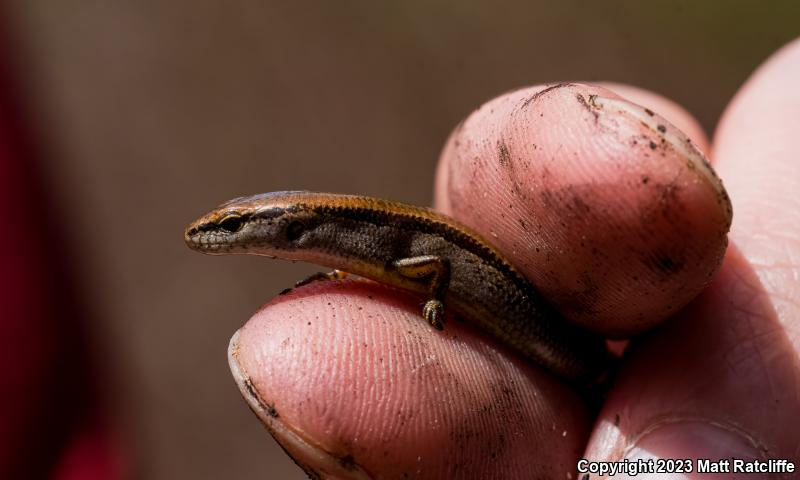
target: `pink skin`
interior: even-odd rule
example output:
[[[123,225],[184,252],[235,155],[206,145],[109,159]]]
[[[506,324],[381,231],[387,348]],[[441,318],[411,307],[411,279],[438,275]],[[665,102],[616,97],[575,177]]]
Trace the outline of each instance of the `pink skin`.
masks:
[[[231,340],[231,366],[247,401],[288,452],[304,467],[327,478],[507,478],[577,478],[576,463],[581,456],[600,461],[627,458],[786,458],[800,463],[796,432],[800,429],[799,291],[800,227],[800,167],[793,141],[800,119],[800,42],[792,43],[769,60],[740,91],[724,115],[713,144],[714,167],[725,182],[735,213],[727,255],[711,286],[662,327],[644,334],[627,354],[618,377],[595,419],[576,391],[452,319],[440,335],[419,319],[419,300],[366,281],[317,283],[276,299],[256,314]],[[540,243],[540,251],[568,242],[547,261],[590,262],[576,245],[576,236],[595,231],[593,241],[602,242],[614,237],[615,220],[635,231],[631,218],[619,213],[581,233],[562,227],[544,211],[512,194],[498,167],[497,135],[505,140],[506,165],[531,161],[534,171],[551,158],[537,154],[559,148],[567,160],[547,171],[550,177],[512,177],[550,188],[585,184],[588,172],[617,186],[618,196],[596,191],[598,201],[614,203],[621,197],[638,208],[653,199],[630,182],[638,173],[632,158],[646,150],[627,141],[640,128],[628,112],[602,111],[600,125],[614,125],[614,136],[595,126],[593,113],[575,101],[577,94],[614,97],[598,87],[572,86],[540,105],[541,112],[559,119],[561,126],[526,132],[512,122],[500,126],[473,116],[445,147],[437,180],[437,207],[480,229],[533,278],[538,259],[522,246],[541,241],[519,230],[514,208],[541,219],[554,241]],[[656,233],[637,237],[636,251],[683,241],[692,260],[673,275],[683,276],[679,286],[672,282],[661,293],[649,290],[646,270],[633,260],[619,269],[639,272],[639,283],[625,284],[617,271],[600,262],[591,262],[589,274],[609,278],[592,291],[600,305],[591,316],[572,311],[574,319],[610,334],[640,331],[664,319],[665,304],[704,286],[703,275],[711,269],[726,211],[711,181],[704,183],[679,150],[669,149],[647,166],[650,180],[681,178],[677,202],[686,207],[680,237],[656,220]],[[696,122],[679,106],[649,92],[620,85],[608,85],[618,95],[661,114],[705,149],[706,141]],[[567,262],[541,278],[551,293],[583,276]],[[529,92],[513,92],[492,102],[490,108],[513,110],[517,97]],[[623,288],[623,302],[607,289]],[[647,295],[636,295],[638,285]]]
[[[518,267],[566,316],[593,329],[624,338],[647,329],[677,311],[706,286],[722,259],[730,218],[730,206],[719,181],[713,176],[700,152],[681,131],[651,109],[631,103],[605,88],[567,84],[543,89],[537,86],[509,93],[484,104],[454,131],[445,147],[438,177],[442,179],[436,194],[440,208],[479,231],[509,255]]]

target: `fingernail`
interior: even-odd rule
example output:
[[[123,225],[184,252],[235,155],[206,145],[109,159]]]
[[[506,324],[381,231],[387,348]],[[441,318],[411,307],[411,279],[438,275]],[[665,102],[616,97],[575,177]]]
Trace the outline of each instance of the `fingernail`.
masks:
[[[340,456],[333,455],[316,445],[313,441],[287,424],[280,414],[280,409],[261,392],[248,374],[240,367],[239,356],[243,354],[240,347],[240,331],[236,331],[229,342],[228,353],[228,359],[230,368],[235,381],[243,397],[257,417],[273,437],[303,470],[312,478],[370,479],[369,475],[358,465],[350,455]]]
[[[662,467],[663,472],[652,472],[646,471],[630,477],[640,479],[683,479],[706,478],[705,475],[719,474],[736,475],[735,460],[750,462],[755,459],[763,459],[762,451],[757,441],[737,428],[716,423],[703,421],[682,420],[674,422],[662,422],[638,437],[624,456],[629,460],[641,460],[645,462],[652,460],[651,464]],[[738,472],[747,475],[748,479],[770,478],[768,474],[761,475],[752,473]],[[629,478],[623,475],[619,478]]]
[[[686,158],[691,169],[699,170],[713,184],[719,183],[717,177],[705,156],[697,147],[686,134],[670,124],[665,118],[646,108],[624,100],[597,96],[592,98],[592,107],[609,112],[616,112],[634,118],[638,124],[646,127],[652,140],[651,144],[656,148],[663,142],[667,143],[676,151]]]
[[[634,119],[632,135],[637,139],[643,135],[649,140],[648,148],[655,150],[661,149],[672,150],[685,159],[688,170],[695,172],[711,186],[716,193],[718,202],[728,214],[729,222],[732,215],[732,204],[719,178],[706,157],[687,135],[672,125],[663,117],[645,107],[620,99],[596,96],[591,98],[589,104],[594,110],[620,114]],[[619,124],[610,116],[600,116],[601,121],[612,122],[615,128],[619,128]],[[641,127],[645,128],[644,134]]]

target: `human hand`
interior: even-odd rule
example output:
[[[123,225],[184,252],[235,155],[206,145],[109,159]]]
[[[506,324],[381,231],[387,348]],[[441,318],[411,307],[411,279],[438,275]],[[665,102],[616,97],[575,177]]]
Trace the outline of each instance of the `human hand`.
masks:
[[[255,315],[231,340],[230,363],[247,401],[284,448],[308,471],[338,478],[571,478],[578,459],[611,460],[649,456],[664,458],[789,458],[796,461],[799,368],[797,355],[798,289],[797,165],[789,149],[791,126],[797,126],[800,97],[790,86],[800,78],[800,43],[794,42],[763,68],[735,99],[720,126],[711,156],[731,195],[737,217],[731,232],[732,245],[711,287],[668,322],[646,333],[627,354],[599,414],[592,415],[577,391],[458,322],[449,321],[443,333],[433,332],[421,318],[417,299],[368,281],[316,283],[275,300]],[[509,256],[555,303],[579,321],[607,333],[624,334],[651,328],[706,282],[729,217],[724,196],[704,179],[703,165],[692,159],[692,151],[630,142],[636,138],[661,138],[676,130],[667,123],[661,137],[629,112],[607,108],[614,94],[593,87],[565,86],[540,96],[523,90],[490,102],[449,139],[437,176],[437,207],[479,230]],[[630,251],[626,257],[593,261],[579,247],[584,234],[607,244],[616,232],[601,219],[629,218],[617,212],[604,216],[597,210],[616,195],[637,200],[631,207],[665,204],[656,223],[638,222],[639,245],[645,250],[659,244],[683,246],[679,263],[674,255],[656,256],[649,273],[662,273],[661,283],[631,273],[647,263]],[[614,85],[612,91],[665,116],[708,152],[703,134],[689,115],[664,99],[633,88]],[[536,142],[521,125],[530,125],[514,96],[532,98],[526,115],[545,114]],[[642,166],[652,169],[637,176],[637,188],[619,181]],[[526,197],[525,192],[572,192],[573,196]],[[588,224],[566,211],[570,207],[590,211]],[[618,183],[589,182],[599,176]],[[578,285],[568,294],[559,286]],[[483,149],[495,155],[470,155]],[[559,164],[557,171],[540,167]],[[601,102],[588,103],[594,93]]]

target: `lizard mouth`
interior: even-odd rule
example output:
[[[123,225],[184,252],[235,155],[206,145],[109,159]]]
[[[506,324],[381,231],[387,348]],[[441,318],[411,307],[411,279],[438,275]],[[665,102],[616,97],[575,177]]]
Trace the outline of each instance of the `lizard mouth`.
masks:
[[[229,250],[228,245],[222,240],[221,235],[216,234],[206,231],[199,230],[197,227],[188,227],[184,236],[184,240],[187,246],[194,250],[201,251],[210,251]]]

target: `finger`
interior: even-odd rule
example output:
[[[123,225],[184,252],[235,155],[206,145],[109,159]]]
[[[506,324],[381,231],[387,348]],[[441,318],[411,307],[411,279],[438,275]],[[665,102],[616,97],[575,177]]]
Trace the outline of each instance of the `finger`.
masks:
[[[683,313],[637,346],[608,398],[586,454],[594,459],[647,458],[730,458],[766,460],[787,459],[800,466],[797,448],[797,420],[800,416],[800,365],[796,332],[800,322],[798,272],[800,225],[796,216],[800,168],[793,150],[793,126],[800,120],[800,96],[794,87],[800,80],[800,41],[781,50],[754,74],[727,109],[715,140],[716,166],[727,182],[736,214],[731,232],[732,244],[721,271],[710,288]],[[796,473],[779,472],[768,478],[796,478]]]
[[[259,312],[232,338],[229,358],[234,375],[247,402],[284,449],[314,478],[410,478],[532,478],[567,478],[586,442],[589,418],[576,394],[543,372],[507,355],[505,350],[451,319],[443,332],[436,332],[421,319],[419,300],[370,281],[344,281],[311,284],[275,300]]]
[[[800,166],[796,138],[800,117],[800,93],[796,88],[800,73],[800,39],[780,51],[756,72],[735,98],[721,120],[714,147],[719,167],[725,174],[725,181],[734,202],[736,218],[731,234],[737,245],[755,266],[762,280],[773,290],[776,297],[784,297],[797,292],[798,245],[800,237],[800,189]],[[781,292],[782,286],[790,289]]]
[[[437,180],[437,205],[485,236],[507,254],[515,265],[569,318],[607,334],[622,336],[645,330],[678,310],[704,288],[722,260],[730,218],[730,204],[720,182],[692,141],[655,112],[626,101],[606,89],[576,83],[519,90],[492,100],[473,113],[451,136],[443,152]]]

